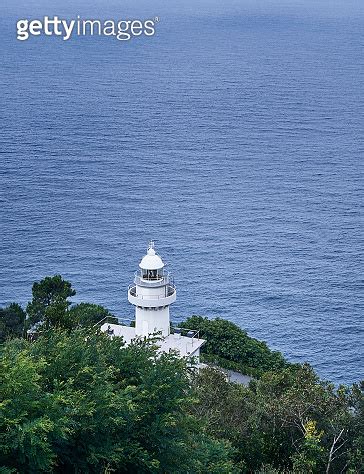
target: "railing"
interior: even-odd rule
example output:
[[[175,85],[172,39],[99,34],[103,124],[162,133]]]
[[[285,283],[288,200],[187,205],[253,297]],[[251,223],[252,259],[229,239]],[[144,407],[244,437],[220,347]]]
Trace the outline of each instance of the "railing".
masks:
[[[169,284],[167,287],[167,294],[163,295],[144,295],[136,294],[136,286],[132,284],[131,286],[130,284],[128,289],[131,295],[131,296],[136,297],[143,300],[157,300],[164,299],[174,294],[176,290],[174,286],[175,285]]]
[[[93,325],[92,327],[100,326],[106,323],[111,324],[115,324],[125,326],[131,326],[134,321],[135,324],[135,321],[130,319],[118,318],[114,316],[107,316],[102,319]]]
[[[200,339],[199,332],[201,331],[197,330],[193,330],[191,329],[178,327],[170,326],[170,334],[178,334],[182,336],[187,337],[194,339]]]
[[[173,279],[170,273],[164,273],[157,278],[153,279],[149,279],[145,278],[142,277],[139,272],[135,272],[134,283],[139,286],[152,288],[150,287],[158,287],[170,284],[171,285],[173,285]]]
[[[93,327],[100,326],[105,323],[116,324],[118,325],[131,327],[135,326],[135,320],[127,319],[121,319],[114,317],[110,316],[106,316],[101,320],[96,323]],[[176,327],[172,325],[170,327],[170,334],[179,335],[184,337],[188,337],[192,339],[200,339],[199,330],[195,330],[186,328]],[[114,321],[117,320],[117,322]]]
[[[136,274],[134,279],[134,283],[139,286],[147,287],[151,288],[152,287],[158,287],[166,285],[170,282],[170,278],[169,275],[162,276],[161,278],[151,280],[149,279],[143,279],[140,275]]]

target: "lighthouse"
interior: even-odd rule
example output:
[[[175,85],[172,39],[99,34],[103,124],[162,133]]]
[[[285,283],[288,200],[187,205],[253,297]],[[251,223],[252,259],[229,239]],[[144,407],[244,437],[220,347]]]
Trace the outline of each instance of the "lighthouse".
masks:
[[[150,241],[146,254],[140,262],[139,269],[135,274],[134,280],[128,289],[128,300],[135,308],[135,320],[126,325],[122,318],[112,317],[109,323],[109,315],[99,322],[101,331],[105,332],[111,337],[119,337],[123,339],[125,346],[136,340],[147,339],[151,336],[158,347],[158,353],[168,353],[173,352],[184,358],[194,367],[199,367],[200,349],[206,341],[199,337],[199,331],[185,328],[171,327],[170,320],[170,305],[176,301],[176,290],[171,275],[165,270],[165,266],[160,256],[155,252],[154,241]],[[117,325],[114,319],[118,320]]]
[[[176,290],[171,277],[169,273],[164,270],[165,266],[160,256],[156,253],[153,241],[150,241],[146,254],[142,259],[139,265],[139,271],[136,272],[133,284],[129,286],[128,293],[128,301],[135,306],[135,330],[137,336],[147,336],[151,334],[158,333],[165,337],[170,335],[170,305],[176,301]]]

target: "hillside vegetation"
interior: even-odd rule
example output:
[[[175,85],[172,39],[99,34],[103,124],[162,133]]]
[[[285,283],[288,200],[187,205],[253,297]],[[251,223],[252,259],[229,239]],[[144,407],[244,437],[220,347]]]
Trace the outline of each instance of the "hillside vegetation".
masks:
[[[288,364],[280,354],[272,351],[263,343],[251,338],[237,326],[221,319],[212,320],[194,316],[184,322],[185,327],[198,330],[207,341],[204,350],[204,358],[255,375],[248,387],[228,382],[219,370],[206,368],[197,373],[174,353],[159,355],[152,340],[138,340],[126,347],[121,338],[110,338],[99,330],[95,322],[111,314],[101,306],[85,303],[71,305],[70,298],[76,293],[70,284],[57,275],[33,284],[33,297],[25,311],[15,303],[0,311],[0,473],[207,473],[352,473],[364,473],[364,383],[336,388],[330,383],[322,381],[308,364]],[[26,329],[36,324],[38,336],[31,341],[24,337]]]
[[[248,336],[246,332],[233,323],[224,319],[218,318],[212,320],[198,316],[193,316],[181,323],[181,326],[195,330],[199,330],[200,337],[206,339],[206,342],[202,348],[202,360],[208,362],[214,363],[224,368],[235,370],[241,373],[258,377],[267,371],[272,370],[281,369],[288,366],[281,353],[272,351],[268,347],[265,343]]]

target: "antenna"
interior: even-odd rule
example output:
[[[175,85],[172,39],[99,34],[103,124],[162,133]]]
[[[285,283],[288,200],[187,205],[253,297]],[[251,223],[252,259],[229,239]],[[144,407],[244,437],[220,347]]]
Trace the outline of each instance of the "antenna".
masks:
[[[149,243],[149,249],[154,249],[155,243],[155,241],[154,240],[150,240]]]

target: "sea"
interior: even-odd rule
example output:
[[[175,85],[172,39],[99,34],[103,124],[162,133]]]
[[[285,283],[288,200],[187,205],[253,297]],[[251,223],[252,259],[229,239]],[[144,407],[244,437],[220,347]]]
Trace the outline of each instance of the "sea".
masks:
[[[134,308],[127,302],[127,289],[151,238],[175,279],[178,297],[170,312],[174,323],[194,314],[228,319],[294,362],[309,362],[323,379],[348,384],[364,379],[363,213],[364,97],[364,1],[347,0],[216,0],[156,1],[14,0],[0,4],[0,307],[14,301],[24,305],[31,299],[32,283],[48,275],[61,274],[78,292],[72,301],[102,304],[120,318],[133,318]],[[104,36],[72,37],[68,42],[54,36],[33,36],[25,41],[16,40],[16,22],[20,19],[42,19],[45,15],[71,19],[156,19],[155,36],[139,36],[127,42]]]

